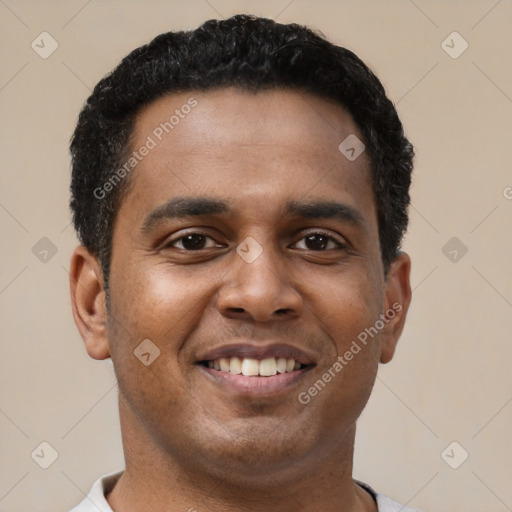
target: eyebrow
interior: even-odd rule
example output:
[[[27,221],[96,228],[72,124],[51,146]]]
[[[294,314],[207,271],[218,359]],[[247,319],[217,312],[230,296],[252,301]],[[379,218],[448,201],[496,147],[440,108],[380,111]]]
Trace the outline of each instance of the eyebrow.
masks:
[[[159,206],[146,217],[141,230],[146,233],[150,231],[154,225],[165,219],[169,219],[190,217],[211,216],[233,211],[228,202],[219,199],[204,197],[176,197]],[[353,207],[336,201],[329,201],[318,200],[314,201],[290,201],[286,203],[284,210],[285,215],[311,219],[335,219],[347,224],[364,226],[366,223],[361,213]]]
[[[311,219],[335,219],[353,225],[364,225],[365,221],[361,213],[353,207],[336,201],[312,201],[308,202],[300,201],[292,201],[287,203],[285,210],[286,214],[290,216],[296,216]]]
[[[225,202],[217,199],[202,197],[176,197],[153,210],[146,218],[142,227],[142,232],[149,232],[153,226],[164,219],[182,218],[193,216],[201,216],[216,215],[230,211],[229,205]]]

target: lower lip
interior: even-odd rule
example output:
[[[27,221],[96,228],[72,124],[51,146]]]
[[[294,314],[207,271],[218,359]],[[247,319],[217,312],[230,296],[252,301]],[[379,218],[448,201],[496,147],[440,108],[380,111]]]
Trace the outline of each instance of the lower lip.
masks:
[[[204,371],[206,375],[220,385],[233,391],[241,395],[254,396],[263,396],[277,394],[290,390],[303,380],[305,376],[313,366],[310,366],[300,370],[265,377],[255,376],[246,376],[239,374],[233,374],[200,366],[200,370]]]

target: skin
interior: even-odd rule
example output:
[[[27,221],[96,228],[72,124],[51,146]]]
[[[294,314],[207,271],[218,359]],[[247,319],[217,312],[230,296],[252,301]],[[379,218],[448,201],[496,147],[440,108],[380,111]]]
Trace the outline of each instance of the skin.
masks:
[[[391,361],[410,302],[410,259],[401,252],[385,277],[380,250],[376,213],[366,153],[351,163],[337,148],[350,133],[363,138],[349,114],[342,107],[312,95],[285,90],[250,93],[228,88],[215,91],[173,94],[156,100],[141,111],[135,124],[132,150],[142,146],[154,129],[192,96],[198,105],[137,165],[115,221],[110,281],[110,311],[106,309],[101,268],[96,258],[83,247],[76,248],[71,261],[71,292],[74,316],[89,355],[96,359],[112,358],[119,385],[119,402],[126,470],[107,498],[115,512],[188,510],[235,511],[376,511],[372,497],[352,481],[352,461],[356,421],[369,398],[379,363]],[[272,340],[302,348],[316,363],[293,386],[277,394],[245,396],[209,378],[196,359],[211,347],[238,342],[266,343]],[[397,302],[402,308],[307,406],[298,401],[299,392],[307,391],[366,328],[371,326]],[[206,197],[224,201],[230,210],[216,214],[161,219],[144,231],[144,223],[154,210],[176,197]],[[357,211],[358,223],[336,218],[307,218],[283,213],[287,201],[336,201]],[[160,356],[146,367],[133,354],[135,347],[148,338],[160,349]],[[249,236],[262,247],[262,253],[249,264],[235,250]],[[205,235],[203,249],[186,250],[182,237],[198,230]],[[305,237],[319,232],[331,238],[327,246],[308,242]]]

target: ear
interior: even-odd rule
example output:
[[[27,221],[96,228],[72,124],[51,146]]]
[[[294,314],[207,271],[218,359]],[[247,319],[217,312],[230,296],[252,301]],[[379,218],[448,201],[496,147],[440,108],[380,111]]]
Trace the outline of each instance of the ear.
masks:
[[[391,265],[386,279],[384,311],[381,313],[385,316],[381,349],[380,362],[385,364],[391,360],[394,354],[398,340],[402,332],[411,299],[410,275],[411,265],[410,257],[405,252],[400,252]]]
[[[94,359],[102,360],[110,357],[107,334],[107,314],[101,267],[96,257],[91,254],[84,246],[79,246],[74,251],[71,258],[70,271],[70,287],[73,317],[83,340],[88,354]]]

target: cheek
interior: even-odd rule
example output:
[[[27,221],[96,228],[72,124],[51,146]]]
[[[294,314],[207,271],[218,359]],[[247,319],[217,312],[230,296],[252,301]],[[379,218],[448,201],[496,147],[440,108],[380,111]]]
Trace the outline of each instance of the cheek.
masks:
[[[317,401],[318,414],[327,414],[332,419],[343,421],[349,409],[353,412],[347,416],[355,419],[365,405],[373,386],[378,366],[381,340],[381,332],[373,329],[380,315],[384,294],[374,280],[352,276],[347,273],[341,279],[325,281],[322,293],[318,292],[314,301],[316,308],[317,323],[331,341],[334,349],[319,373],[314,389],[305,390],[307,395]],[[315,288],[320,291],[321,286]],[[304,400],[309,400],[305,395]]]
[[[165,423],[171,425],[170,410],[175,414],[183,407],[186,390],[185,375],[180,367],[179,357],[183,341],[200,322],[201,310],[204,306],[200,299],[205,290],[199,286],[193,286],[193,280],[175,277],[170,268],[160,264],[147,269],[142,266],[135,273],[126,266],[111,279],[111,313],[108,332],[110,348],[120,392],[139,418],[146,418],[149,423],[161,421],[165,417]]]
[[[370,326],[374,325],[380,314],[384,298],[383,288],[379,286],[378,281],[370,277],[362,278],[360,273],[354,272],[343,272],[338,278],[321,280],[317,279],[315,285],[315,297],[311,300],[315,307],[315,312],[318,324],[336,343],[338,354],[343,353],[351,343],[355,339]]]
[[[152,382],[152,376],[160,375],[166,389],[183,388],[186,384],[188,365],[190,361],[190,348],[186,341],[205,321],[205,317],[218,277],[215,272],[203,272],[199,276],[197,271],[181,268],[179,272],[169,264],[163,263],[149,266],[140,265],[136,272],[130,272],[127,266],[112,279],[112,324],[114,328],[109,330],[109,343],[114,365],[118,370],[118,380],[125,376],[126,389],[132,389],[132,385],[137,379],[149,388],[160,387],[160,382]],[[147,369],[136,356],[147,353],[146,344],[158,357],[149,367],[151,375],[147,375]],[[132,390],[134,394],[142,394],[142,390],[135,386]],[[155,403],[155,397],[151,397],[151,402]]]
[[[181,271],[179,275],[170,267],[162,264],[147,268],[142,265],[133,273],[131,278],[126,274],[117,276],[116,282],[112,281],[112,312],[122,320],[129,331],[138,337],[142,336],[161,341],[168,345],[178,333],[186,330],[190,324],[194,324],[204,305],[206,291],[210,285],[211,277],[206,276],[204,280],[187,278]]]

